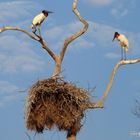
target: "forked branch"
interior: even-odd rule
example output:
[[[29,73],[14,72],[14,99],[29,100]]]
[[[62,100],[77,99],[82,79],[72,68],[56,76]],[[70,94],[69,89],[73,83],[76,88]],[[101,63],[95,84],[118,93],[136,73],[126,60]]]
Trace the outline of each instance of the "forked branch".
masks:
[[[103,94],[103,95],[99,101],[95,104],[91,105],[93,104],[89,105],[89,108],[103,108],[104,107],[104,103],[112,87],[114,79],[118,69],[120,68],[120,66],[131,64],[134,64],[140,62],[140,58],[133,60],[122,60],[117,63],[113,69],[111,74],[110,77],[109,82],[105,91]]]
[[[74,34],[66,39],[65,39],[62,50],[61,50],[60,54],[61,62],[63,60],[66,50],[69,44],[80,36],[86,32],[88,28],[88,24],[86,20],[82,17],[77,9],[77,6],[78,0],[74,0],[73,4],[72,9],[74,13],[78,18],[84,25],[84,27],[79,31]]]
[[[74,13],[78,18],[84,25],[84,27],[74,34],[66,39],[65,39],[62,49],[56,59],[56,64],[55,69],[53,75],[53,77],[59,76],[59,75],[61,71],[61,66],[66,50],[69,44],[80,36],[86,32],[88,28],[88,24],[86,20],[82,17],[77,9],[78,0],[74,0],[73,4],[72,9]]]
[[[55,55],[50,49],[46,43],[42,38],[42,37],[32,33],[28,32],[27,31],[17,27],[5,26],[7,27],[0,28],[0,33],[1,33],[8,30],[12,30],[19,31],[24,33],[33,39],[39,42],[40,43],[41,43],[43,50],[44,48],[53,59],[55,62],[55,67],[53,75],[54,79],[55,78],[60,75],[61,71],[61,66],[66,50],[68,46],[72,41],[76,39],[87,31],[88,27],[88,24],[84,18],[82,17],[77,9],[77,6],[78,0],[74,0],[73,4],[72,9],[74,13],[78,18],[84,25],[84,27],[74,34],[65,40],[61,51],[60,52],[58,56]]]

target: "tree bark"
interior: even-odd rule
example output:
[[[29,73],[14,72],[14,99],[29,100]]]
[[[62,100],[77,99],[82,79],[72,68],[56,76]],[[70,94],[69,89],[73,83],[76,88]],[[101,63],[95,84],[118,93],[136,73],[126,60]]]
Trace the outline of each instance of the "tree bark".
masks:
[[[78,0],[74,0],[73,4],[72,9],[74,13],[78,18],[84,25],[84,27],[77,32],[71,36],[69,38],[65,39],[62,49],[56,59],[55,64],[55,69],[53,75],[53,77],[58,76],[59,76],[61,72],[61,68],[62,62],[64,58],[65,53],[69,44],[76,39],[86,32],[88,28],[88,24],[84,18],[82,17],[77,9]]]
[[[1,33],[8,30],[20,31],[20,32],[24,33],[33,39],[37,41],[41,44],[42,48],[45,49],[54,61],[55,62],[55,66],[54,71],[52,77],[55,78],[59,76],[60,76],[61,71],[61,67],[64,56],[68,46],[71,42],[86,32],[88,28],[88,24],[80,14],[78,10],[77,11],[77,6],[78,0],[74,0],[72,9],[74,13],[78,18],[84,25],[84,27],[77,32],[71,36],[69,38],[65,39],[63,46],[58,56],[55,55],[48,46],[46,42],[45,42],[41,36],[31,33],[25,30],[18,27],[5,26],[5,27],[0,28],[0,33]]]
[[[67,140],[76,140],[76,136],[74,135],[72,135],[68,137]]]
[[[62,62],[59,55],[56,57],[55,63],[55,67],[52,77],[55,78],[59,77],[61,72],[61,66]]]
[[[3,26],[5,27],[0,28],[0,33],[1,33],[5,31],[10,30],[19,31],[24,33],[33,39],[37,41],[41,40],[40,39],[39,37],[34,34],[27,31],[18,27],[7,26]]]
[[[60,53],[61,60],[62,62],[66,51],[69,44],[83,34],[87,31],[88,27],[88,22],[82,17],[77,9],[78,0],[74,0],[73,4],[72,9],[75,15],[78,17],[79,21],[81,21],[84,25],[84,27],[74,34],[66,39],[65,40],[63,46],[63,47]]]
[[[0,29],[0,33],[1,33],[8,30],[12,30],[21,32],[27,35],[34,40],[38,41],[41,45],[43,49],[45,49],[48,53],[54,60],[55,62],[56,56],[55,55],[50,49],[45,41],[39,36],[35,34],[29,32],[25,30],[18,27],[6,26],[1,28]]]
[[[103,108],[104,107],[104,103],[112,87],[114,79],[118,69],[122,66],[124,65],[135,64],[139,62],[140,62],[140,58],[132,60],[122,60],[117,63],[114,67],[110,76],[110,78],[107,86],[106,89],[103,94],[99,101],[97,101],[97,103],[90,104],[87,108],[92,108],[90,109],[99,108]]]
[[[73,3],[72,9],[74,13],[77,17],[80,22],[84,25],[81,29],[74,34],[67,38],[66,38],[64,42],[61,50],[59,54],[57,55],[55,55],[53,51],[50,49],[45,41],[42,37],[35,34],[29,32],[25,30],[18,27],[14,27],[8,26],[0,28],[0,33],[1,33],[8,30],[12,30],[21,32],[25,34],[31,38],[32,39],[39,42],[41,44],[42,48],[46,50],[47,52],[51,57],[54,61],[55,62],[55,66],[54,71],[52,77],[55,78],[60,76],[61,70],[62,61],[63,61],[65,54],[69,44],[76,39],[86,32],[88,28],[88,24],[86,20],[81,16],[77,8],[78,0],[74,0]],[[105,91],[104,92],[102,96],[96,103],[90,104],[89,105],[86,109],[104,108],[104,103],[112,87],[114,79],[119,68],[123,65],[134,64],[140,62],[140,58],[137,59],[133,60],[122,60],[117,63],[114,67],[110,76],[110,78],[107,86]],[[70,134],[67,138],[67,140],[76,140],[76,136],[72,134]]]

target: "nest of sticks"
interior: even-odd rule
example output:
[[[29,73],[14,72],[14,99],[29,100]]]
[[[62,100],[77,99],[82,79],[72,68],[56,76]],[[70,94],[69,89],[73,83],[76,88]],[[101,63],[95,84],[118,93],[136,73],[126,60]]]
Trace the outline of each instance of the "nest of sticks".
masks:
[[[37,82],[30,88],[27,99],[26,104],[26,108],[25,115],[26,125],[27,129],[35,131],[39,133],[41,133],[46,129],[51,129],[55,127],[61,130],[70,131],[68,130],[74,129],[76,133],[80,130],[81,126],[81,119],[84,117],[85,111],[90,103],[90,97],[88,91],[84,89],[77,87],[75,84],[67,82],[60,78],[55,79],[51,78],[43,80],[41,80]]]

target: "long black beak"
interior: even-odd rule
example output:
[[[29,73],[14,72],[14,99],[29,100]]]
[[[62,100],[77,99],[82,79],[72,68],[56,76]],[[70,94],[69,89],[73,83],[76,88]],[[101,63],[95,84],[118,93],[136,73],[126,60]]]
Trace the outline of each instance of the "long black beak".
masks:
[[[55,12],[49,11],[46,12],[50,13],[54,13]]]
[[[112,40],[112,43],[115,39],[115,36]]]
[[[112,42],[115,40],[116,36],[114,34],[114,39],[113,37]]]

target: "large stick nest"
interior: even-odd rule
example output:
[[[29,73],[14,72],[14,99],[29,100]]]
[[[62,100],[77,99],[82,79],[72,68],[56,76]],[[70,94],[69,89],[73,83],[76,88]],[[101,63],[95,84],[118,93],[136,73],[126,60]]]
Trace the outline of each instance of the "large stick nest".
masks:
[[[30,88],[26,104],[26,108],[25,115],[26,125],[29,130],[33,130],[37,132],[43,132],[43,130],[48,128],[49,129],[56,127],[60,130],[64,130],[68,131],[72,129],[73,129],[77,132],[80,130],[81,126],[81,119],[84,117],[85,109],[87,109],[88,104],[90,104],[90,98],[87,90],[85,90],[81,88],[76,87],[74,84],[66,82],[60,78],[55,79],[49,78],[50,79],[41,80],[37,82]]]

